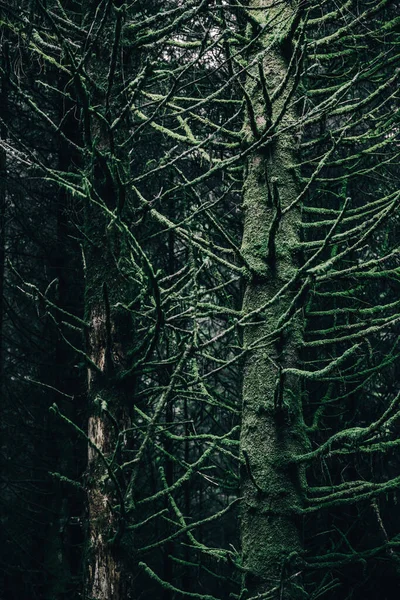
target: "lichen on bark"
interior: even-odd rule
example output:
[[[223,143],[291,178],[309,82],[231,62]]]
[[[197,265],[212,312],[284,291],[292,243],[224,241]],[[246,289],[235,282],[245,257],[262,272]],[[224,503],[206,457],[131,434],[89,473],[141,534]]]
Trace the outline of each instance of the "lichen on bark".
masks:
[[[268,309],[259,313],[244,329],[244,343],[249,352],[244,372],[243,397],[243,414],[241,440],[243,500],[241,530],[244,566],[248,570],[244,584],[249,598],[256,595],[288,599],[305,597],[296,561],[301,553],[301,519],[298,515],[303,500],[304,472],[291,465],[290,457],[304,450],[307,445],[302,417],[300,382],[292,375],[285,376],[285,369],[294,368],[298,363],[298,353],[302,335],[302,320],[295,316],[291,318],[290,326],[278,331],[280,318],[289,310],[297,291],[295,282],[299,261],[297,253],[300,217],[298,208],[284,212],[298,197],[298,184],[293,166],[297,161],[296,113],[294,103],[296,83],[295,66],[288,70],[287,43],[291,44],[287,37],[293,35],[293,23],[300,21],[295,5],[253,0],[250,5],[263,31],[250,55],[247,93],[251,101],[256,123],[264,140],[249,157],[243,199],[245,214],[242,250],[254,274],[247,286],[243,307],[245,314],[269,304]],[[246,136],[255,143],[254,132],[248,122]],[[271,106],[267,107],[267,98],[271,98]],[[263,10],[254,10],[262,4]],[[279,293],[286,286],[286,293]]]

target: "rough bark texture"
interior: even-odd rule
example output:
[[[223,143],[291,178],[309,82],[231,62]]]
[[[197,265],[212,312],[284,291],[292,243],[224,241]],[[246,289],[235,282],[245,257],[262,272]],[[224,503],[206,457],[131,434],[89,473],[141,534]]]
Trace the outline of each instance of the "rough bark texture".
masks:
[[[123,289],[110,247],[110,240],[106,234],[106,223],[101,214],[95,214],[95,209],[88,211],[88,220],[91,240],[96,243],[87,248],[86,257],[87,266],[86,285],[86,319],[89,324],[87,351],[89,357],[97,368],[89,368],[88,375],[89,410],[88,435],[90,442],[88,448],[88,482],[87,486],[89,535],[88,540],[88,578],[87,591],[88,597],[98,600],[129,598],[129,577],[122,575],[123,565],[118,555],[118,541],[120,537],[123,520],[121,501],[116,489],[117,482],[107,467],[106,461],[114,455],[117,442],[117,428],[122,429],[128,425],[127,409],[123,399],[123,392],[118,386],[114,377],[116,366],[111,355],[119,345],[120,333],[109,305],[115,301],[114,295],[117,291],[122,294]]]
[[[298,382],[281,374],[286,368],[297,366],[299,342],[301,338],[301,323],[296,319],[284,333],[273,336],[274,341],[265,337],[277,328],[279,320],[293,300],[296,285],[283,295],[245,327],[244,342],[247,348],[260,339],[259,347],[249,352],[244,373],[242,433],[241,437],[243,504],[241,527],[244,565],[247,570],[246,585],[249,598],[276,589],[268,598],[302,598],[301,582],[294,564],[295,558],[301,551],[301,521],[295,510],[302,504],[301,484],[302,474],[290,464],[289,457],[303,448],[300,388]],[[282,119],[276,129],[282,133],[250,155],[244,191],[245,218],[242,250],[255,274],[247,286],[244,301],[244,311],[249,312],[268,303],[295,274],[298,266],[295,249],[299,239],[299,214],[296,209],[281,217],[280,212],[297,198],[296,177],[292,165],[296,163],[297,142],[293,130],[285,130],[296,121],[296,113],[289,99]],[[263,53],[259,63],[262,67],[269,97],[273,97],[273,93],[287,76],[287,61],[282,43],[296,11],[288,2],[284,4],[253,0],[251,7],[263,6],[265,10],[253,12],[259,22],[268,24],[250,61],[254,60],[257,51]],[[291,74],[283,93],[272,100],[270,115],[260,80],[259,65],[250,67],[247,92],[253,103],[255,121],[261,131],[268,126],[269,116],[276,121],[296,84]],[[248,136],[254,138],[254,127],[250,127],[249,115]]]
[[[113,550],[108,541],[112,536],[114,528],[114,517],[111,508],[115,502],[114,495],[107,490],[110,484],[106,467],[99,453],[89,444],[88,451],[88,474],[89,478],[88,493],[88,520],[90,524],[89,545],[89,596],[98,600],[105,600],[111,598],[120,598],[119,590],[120,586],[120,574],[118,566],[113,554]],[[89,393],[91,408],[91,413],[88,424],[88,436],[91,441],[105,457],[109,457],[114,445],[114,435],[111,422],[107,422],[106,417],[102,412],[101,403],[107,401],[100,396],[106,391],[101,389],[95,380],[99,378],[99,374],[94,376],[93,371],[89,371]],[[89,336],[89,356],[104,373],[105,367],[106,341],[106,319],[104,306],[98,305],[92,307],[90,318],[91,328]]]

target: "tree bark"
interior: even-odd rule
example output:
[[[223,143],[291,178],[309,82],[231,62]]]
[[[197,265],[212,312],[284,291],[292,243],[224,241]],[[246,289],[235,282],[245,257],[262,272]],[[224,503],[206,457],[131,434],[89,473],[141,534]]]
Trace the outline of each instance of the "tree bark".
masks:
[[[298,263],[296,246],[299,240],[300,214],[296,208],[282,216],[282,211],[296,199],[298,192],[294,165],[297,161],[297,143],[293,126],[298,120],[292,99],[296,84],[294,75],[288,71],[287,44],[291,45],[290,30],[297,11],[288,3],[275,3],[271,0],[252,0],[250,8],[264,7],[252,12],[264,30],[252,52],[246,88],[251,105],[248,109],[247,138],[251,144],[268,129],[271,134],[249,157],[244,192],[245,215],[242,250],[253,273],[245,293],[243,309],[247,314],[267,304],[266,309],[251,318],[244,331],[244,346],[250,348],[244,370],[243,395],[243,415],[241,439],[243,504],[241,530],[244,565],[247,570],[246,585],[249,597],[262,597],[271,590],[270,598],[290,599],[303,597],[301,578],[295,566],[296,557],[301,553],[301,518],[297,513],[302,504],[302,473],[290,463],[290,457],[304,447],[300,387],[297,381],[285,375],[285,369],[297,366],[302,324],[300,319],[292,319],[290,326],[280,333],[272,334],[279,326],[280,317],[289,309],[296,293],[296,285],[292,286],[274,302],[268,305],[275,296],[296,274]],[[281,93],[274,93],[284,80],[286,84]],[[261,58],[253,65],[258,54]]]
[[[89,546],[88,550],[89,566],[87,589],[88,597],[98,600],[117,600],[130,598],[130,576],[124,572],[123,562],[120,556],[120,546],[125,522],[124,517],[123,483],[118,479],[116,468],[119,458],[117,450],[118,433],[129,426],[128,410],[122,385],[118,384],[115,376],[118,366],[112,356],[121,353],[121,327],[116,321],[111,305],[123,297],[123,285],[111,248],[112,244],[106,231],[106,220],[97,206],[90,206],[87,211],[88,235],[92,243],[86,247],[86,320],[89,324],[87,353],[93,365],[88,372],[88,401],[89,409],[88,432],[88,475],[87,494],[88,500]]]

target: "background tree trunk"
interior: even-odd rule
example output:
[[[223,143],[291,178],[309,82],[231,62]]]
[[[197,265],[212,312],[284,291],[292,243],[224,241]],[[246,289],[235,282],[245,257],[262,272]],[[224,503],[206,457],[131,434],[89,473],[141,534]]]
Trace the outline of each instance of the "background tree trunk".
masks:
[[[110,242],[106,234],[106,221],[98,210],[94,213],[89,206],[90,226],[87,230],[92,244],[88,245],[86,255],[86,319],[89,324],[87,353],[93,365],[88,372],[88,405],[89,409],[88,432],[89,441],[88,454],[88,483],[87,488],[89,533],[88,540],[89,576],[87,593],[89,597],[98,600],[128,598],[129,575],[122,576],[123,567],[118,556],[118,545],[124,524],[122,491],[114,469],[110,467],[112,457],[117,460],[115,455],[119,429],[124,429],[128,422],[121,391],[113,379],[114,369],[113,348],[119,338],[119,331],[111,313],[110,304],[113,300],[113,294],[118,284],[118,274],[110,248]]]

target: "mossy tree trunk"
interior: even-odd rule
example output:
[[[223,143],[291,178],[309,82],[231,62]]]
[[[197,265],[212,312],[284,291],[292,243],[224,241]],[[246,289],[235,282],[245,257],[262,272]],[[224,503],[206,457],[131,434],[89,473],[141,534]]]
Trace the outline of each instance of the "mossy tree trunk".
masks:
[[[249,597],[272,593],[268,598],[290,599],[303,597],[301,578],[294,564],[301,550],[301,518],[298,513],[302,503],[302,473],[290,464],[290,456],[304,448],[300,386],[298,381],[285,375],[285,370],[298,365],[298,346],[303,332],[301,318],[292,319],[289,327],[279,332],[282,317],[291,307],[296,294],[296,284],[287,287],[284,293],[279,292],[295,277],[298,267],[297,247],[299,239],[300,214],[296,208],[285,214],[285,209],[297,198],[298,188],[293,166],[297,161],[297,141],[293,126],[297,119],[293,101],[296,84],[295,65],[290,73],[288,66],[293,51],[291,36],[299,14],[290,3],[278,3],[253,0],[250,5],[263,30],[250,56],[247,82],[248,106],[247,139],[252,144],[257,138],[264,140],[250,156],[244,191],[245,217],[242,250],[253,273],[246,290],[243,311],[256,313],[244,329],[244,345],[250,348],[244,371],[242,432],[241,437],[243,502],[241,530],[244,565],[247,570],[245,585]],[[263,10],[253,10],[262,5]]]

